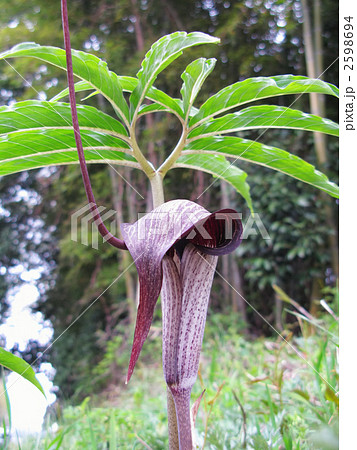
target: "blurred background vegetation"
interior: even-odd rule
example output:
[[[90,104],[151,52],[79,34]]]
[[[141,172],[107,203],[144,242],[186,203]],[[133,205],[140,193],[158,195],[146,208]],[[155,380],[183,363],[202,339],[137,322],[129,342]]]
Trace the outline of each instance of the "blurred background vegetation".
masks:
[[[241,448],[246,441],[254,448],[306,448],[307,430],[319,428],[323,438],[336,435],[332,424],[336,417],[338,399],[333,392],[338,382],[336,363],[336,321],[320,304],[322,298],[337,314],[337,203],[315,189],[275,172],[251,165],[248,171],[253,205],[270,237],[263,240],[256,222],[235,254],[220,259],[218,270],[234,289],[217,275],[213,288],[202,360],[202,385],[208,389],[198,425],[202,445],[206,426],[208,448]],[[56,370],[58,405],[71,405],[64,409],[54,408],[50,414],[62,423],[63,448],[109,448],[97,446],[105,429],[119,448],[144,448],[140,438],[153,448],[165,448],[167,442],[160,355],[160,308],[129,389],[123,385],[134,326],[137,285],[136,273],[133,267],[104,293],[100,295],[131,262],[128,256],[101,242],[97,250],[71,240],[70,216],[86,204],[79,167],[69,166],[28,172],[0,178],[0,320],[5,321],[9,311],[7,292],[20,282],[11,269],[21,264],[27,269],[38,269],[42,275],[37,284],[41,299],[32,307],[52,323],[55,339],[93,302],[87,312],[45,353],[43,347],[33,339],[21,355],[29,362],[50,361]],[[217,58],[216,69],[206,82],[200,95],[199,102],[228,84],[250,77],[284,74],[311,75],[312,66],[307,57],[312,50],[315,74],[332,83],[338,81],[338,4],[331,0],[242,0],[180,0],[74,0],[69,2],[72,47],[93,53],[107,61],[109,68],[121,75],[136,75],[141,60],[152,43],[163,35],[177,30],[206,32],[221,38],[221,46],[207,46],[191,49],[160,75],[156,86],[178,98],[181,84],[178,76],[190,61],[200,56]],[[0,0],[0,47],[2,51],[20,42],[33,41],[43,45],[63,46],[59,2],[14,0]],[[137,213],[152,209],[148,183],[141,173],[119,168],[120,177],[109,166],[91,165],[90,170],[93,187],[99,205],[121,211],[119,221],[133,222]],[[66,86],[65,72],[29,59],[19,59],[0,65],[0,106],[24,99],[50,99]],[[198,202],[211,211],[228,205],[243,213],[243,224],[249,221],[249,213],[241,198],[222,182],[203,192],[213,180],[206,174],[179,169],[170,172],[165,181],[166,199],[185,198]],[[263,137],[265,144],[282,146],[318,167],[338,183],[337,141],[327,136],[320,145],[313,134],[297,131],[268,130]],[[177,140],[179,124],[176,118],[161,113],[143,118],[140,140],[155,166]],[[308,95],[299,98],[283,97],[277,100],[282,105],[310,111]],[[312,367],[324,374],[327,384],[279,338],[267,321],[298,349]],[[326,104],[319,100],[320,112],[337,122],[337,102],[331,97]],[[99,95],[86,101],[110,114],[110,107]],[[282,298],[296,300],[307,314],[301,312]],[[252,139],[258,137],[254,131],[243,135]],[[80,442],[86,435],[93,446]],[[327,433],[321,427],[332,426]],[[201,388],[197,381],[197,397]]]

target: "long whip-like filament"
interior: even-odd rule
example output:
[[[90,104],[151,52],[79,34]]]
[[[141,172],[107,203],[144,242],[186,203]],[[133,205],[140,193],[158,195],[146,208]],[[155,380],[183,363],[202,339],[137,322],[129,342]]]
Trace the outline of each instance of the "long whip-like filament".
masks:
[[[105,239],[109,243],[113,246],[120,249],[127,249],[126,245],[123,240],[117,238],[111,234],[104,224],[99,212],[93,192],[89,176],[82,143],[79,126],[78,119],[75,96],[74,82],[72,58],[70,38],[68,17],[67,2],[66,0],[61,0],[62,10],[62,20],[66,55],[69,96],[71,109],[72,121],[79,162],[87,198],[89,203],[93,205],[91,211],[99,232]]]

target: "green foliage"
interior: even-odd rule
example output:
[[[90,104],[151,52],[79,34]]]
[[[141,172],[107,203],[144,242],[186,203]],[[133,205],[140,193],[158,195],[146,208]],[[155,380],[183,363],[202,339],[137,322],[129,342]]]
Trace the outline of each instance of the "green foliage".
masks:
[[[265,448],[275,450],[284,445],[286,449],[318,450],[338,449],[334,443],[338,438],[337,419],[338,409],[335,391],[338,387],[338,365],[336,356],[337,346],[318,328],[313,333],[294,338],[288,333],[283,333],[284,338],[260,339],[251,342],[236,333],[234,322],[226,316],[215,315],[208,322],[205,336],[200,373],[201,386],[196,382],[193,398],[197,398],[205,388],[206,390],[199,409],[196,425],[199,449],[205,440],[205,448],[218,450],[243,448],[245,442],[249,450]],[[128,386],[107,393],[108,399],[104,404],[98,405],[95,399],[86,398],[78,407],[67,405],[56,419],[60,428],[55,435],[49,431],[40,444],[42,448],[49,448],[42,444],[60,438],[64,448],[108,448],[116,442],[117,448],[160,449],[167,447],[167,436],[164,392],[160,389],[164,385],[161,366],[156,361],[153,365],[153,354],[161,339],[157,337],[149,340],[150,351],[145,348],[148,367],[141,364],[137,375]],[[337,331],[337,323],[330,316],[326,315],[321,318],[322,327]],[[324,395],[328,386],[334,396]],[[326,443],[329,435],[330,448]],[[109,366],[113,363],[107,360]]]
[[[195,137],[201,137],[225,134],[259,128],[274,128],[299,129],[322,132],[336,136],[338,136],[338,125],[335,123],[326,119],[289,108],[282,107],[271,105],[264,105],[260,106],[254,106],[243,109],[236,113],[226,115],[217,119],[208,120],[201,125],[194,127],[187,137],[190,140]]]
[[[19,102],[9,107],[5,106],[0,108],[0,116],[1,124],[0,133],[3,134],[29,129],[44,129],[44,122],[47,128],[54,129],[58,128],[65,129],[73,129],[71,122],[71,114],[67,104],[49,102],[29,101],[24,102]],[[79,123],[82,128],[87,130],[95,128],[112,135],[123,138],[127,137],[127,132],[121,123],[110,116],[90,106],[79,105],[77,108]]]
[[[181,89],[181,93],[183,104],[183,110],[185,117],[186,123],[191,110],[191,109],[196,98],[205,80],[213,70],[217,61],[213,58],[208,60],[204,58],[199,59],[194,61],[188,65],[181,77],[184,81]]]
[[[235,161],[245,161],[271,168],[312,185],[328,193],[334,197],[338,197],[338,188],[334,183],[330,182],[324,174],[315,169],[315,167],[292,153],[287,152],[278,148],[261,144],[255,141],[236,137],[224,136],[223,137],[209,138],[203,137],[192,141],[186,146],[182,156],[178,162],[186,155],[193,154],[203,154],[207,155],[214,154],[222,154],[228,157],[235,157]]]
[[[138,116],[142,115],[149,107],[153,108],[157,108],[157,111],[168,111],[182,118],[183,113],[178,99],[173,99],[164,92],[154,87],[151,87],[146,94],[147,99],[152,100],[155,104],[142,107],[138,112]],[[132,77],[120,76],[118,78],[124,92],[132,93],[138,85],[138,79]],[[89,82],[81,81],[75,84],[75,92],[80,92],[94,89]],[[57,101],[68,95],[69,90],[66,88],[51,99],[51,102]],[[86,97],[87,100],[89,97],[99,93],[99,91],[94,91]]]
[[[112,105],[115,110],[124,121],[128,119],[128,107],[125,101],[118,77],[116,74],[108,70],[106,63],[95,56],[81,51],[72,51],[74,75],[83,80],[88,82],[92,87],[100,92]],[[0,58],[29,57],[33,57],[49,63],[66,70],[66,55],[63,49],[52,47],[43,47],[34,43],[24,43],[16,46],[10,50],[1,54]]]
[[[225,181],[231,184],[243,197],[246,201],[250,209],[253,210],[253,207],[249,190],[249,186],[246,181],[247,175],[244,171],[234,165],[230,164],[224,157],[215,154],[211,155],[195,154],[197,155],[182,155],[177,161],[175,167],[180,168],[191,168],[209,173],[218,178],[224,177]]]
[[[83,80],[77,86],[77,90],[92,88],[95,94],[100,92],[110,102],[123,124],[111,125],[110,130],[103,123],[105,114],[91,109],[80,107],[82,133],[88,162],[108,162],[141,168],[150,179],[158,174],[163,178],[171,167],[192,167],[215,175],[231,183],[245,199],[252,211],[252,205],[245,173],[228,162],[222,154],[235,157],[235,163],[240,156],[236,152],[221,151],[219,137],[223,134],[240,132],[252,129],[271,128],[299,129],[338,135],[338,126],[331,121],[288,108],[269,105],[255,106],[214,119],[218,115],[247,103],[282,95],[314,92],[338,96],[338,89],[331,84],[299,76],[288,75],[252,78],[228,86],[212,96],[197,109],[193,104],[203,83],[214,67],[214,60],[199,59],[188,65],[182,76],[184,81],[181,91],[182,98],[179,102],[153,87],[158,74],[182,54],[183,50],[196,45],[220,42],[217,38],[201,33],[175,32],[155,42],[145,57],[136,78],[121,77],[108,70],[106,63],[92,55],[77,51],[73,52],[74,74]],[[23,110],[3,109],[5,123],[0,150],[2,174],[49,165],[73,163],[77,159],[71,152],[75,140],[61,128],[69,126],[70,105],[51,103],[37,104],[40,112],[53,107],[51,114],[25,120],[21,114],[29,105],[21,105]],[[155,168],[145,157],[137,142],[136,124],[139,114],[146,114],[169,109],[177,114],[182,124],[181,138],[172,152],[159,168]],[[311,166],[282,150],[255,145],[253,150],[256,156],[246,159],[251,162],[262,164],[270,150],[275,161],[279,152],[283,157],[283,164],[279,161],[267,165],[315,186],[337,197],[337,187]],[[0,59],[24,56],[37,58],[61,68],[65,68],[65,54],[63,50],[55,47],[42,47],[30,42],[16,46],[0,55]],[[215,158],[205,155],[187,156],[182,153],[186,151],[194,152],[190,146],[198,138],[205,138]],[[237,138],[243,157],[254,143]],[[129,107],[124,97],[121,80],[130,93]],[[29,149],[24,150],[24,139],[30,142]],[[40,128],[36,130],[29,126],[35,121]],[[159,103],[153,105],[144,103],[145,99]],[[53,150],[41,155],[47,147]],[[114,135],[124,140],[125,144],[119,139],[113,139]],[[64,91],[56,99],[64,96]],[[212,166],[217,166],[217,170],[212,170]]]
[[[18,132],[8,135],[2,136],[0,142],[0,152],[3,156],[8,155],[1,166],[0,171],[0,175],[5,175],[35,168],[46,167],[50,165],[70,164],[77,163],[73,150],[75,147],[74,135],[72,130],[66,130],[42,129],[41,132],[32,131]],[[138,167],[135,158],[120,151],[126,149],[127,145],[121,140],[109,135],[94,131],[89,131],[83,130],[82,134],[85,147],[85,156],[89,162],[100,162],[121,164],[127,166]]]
[[[211,43],[218,43],[220,39],[198,32],[191,33],[177,32],[163,37],[153,44],[142,63],[142,67],[137,74],[138,81],[138,85],[133,92],[130,99],[131,106],[134,114],[144,99],[147,91],[153,84],[159,73],[163,70],[177,58],[181,55],[183,50],[196,45]]]
[[[4,367],[1,367],[1,373],[2,389],[3,389],[0,393],[3,398],[0,404],[1,406],[1,416],[2,422],[0,422],[0,426],[2,426],[2,436],[0,436],[0,442],[2,450],[6,450],[7,449],[11,439],[12,419],[11,408],[10,401],[6,384]],[[4,402],[5,404],[5,409],[4,406]]]
[[[7,351],[0,347],[0,364],[10,370],[17,373],[30,382],[41,391],[42,394],[45,395],[43,389],[41,385],[36,378],[35,373],[33,369],[27,362],[15,355]]]
[[[190,124],[191,127],[219,114],[247,103],[261,99],[290,94],[300,94],[312,92],[316,92],[331,95],[338,97],[338,89],[334,86],[319,80],[312,80],[306,77],[287,75],[279,75],[281,76],[251,78],[224,88],[216,94],[210,97],[201,107],[199,112],[191,119]]]
[[[268,234],[268,239],[262,239],[256,222],[249,235],[237,252],[237,256],[245,283],[245,296],[253,306],[257,305],[260,312],[266,317],[273,318],[274,304],[274,293],[272,285],[284,286],[284,290],[294,299],[299,299],[300,304],[309,310],[314,308],[314,300],[320,295],[319,291],[325,286],[334,285],[335,279],[331,269],[331,255],[326,245],[330,236],[333,232],[326,220],[325,215],[326,199],[319,198],[314,190],[292,180],[288,180],[282,174],[278,173],[268,179],[269,173],[267,169],[263,168],[250,174],[251,186],[255,201],[255,210],[258,214]],[[251,311],[250,318],[255,317],[254,322],[256,327],[269,333],[265,323],[257,318]],[[297,135],[294,140],[296,144],[299,139]]]

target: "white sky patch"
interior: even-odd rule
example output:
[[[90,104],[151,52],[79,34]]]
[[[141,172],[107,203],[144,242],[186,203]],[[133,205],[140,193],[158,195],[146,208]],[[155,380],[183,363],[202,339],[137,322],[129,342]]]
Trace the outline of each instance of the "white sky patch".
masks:
[[[45,391],[46,397],[31,383],[16,373],[9,373],[6,384],[11,405],[12,431],[16,436],[15,429],[20,434],[39,433],[42,428],[43,418],[47,408],[51,404],[56,400],[56,395],[52,392],[53,384],[46,375],[45,373],[38,373],[36,376]]]
[[[31,312],[31,306],[39,299],[39,292],[34,283],[40,276],[40,270],[32,270],[26,271],[21,264],[11,270],[12,274],[18,274],[20,279],[26,282],[9,292],[8,299],[10,306],[9,316],[0,327],[0,337],[4,337],[6,342],[6,348],[11,349],[16,343],[20,351],[24,351],[30,338],[45,346],[50,342],[53,336],[53,329],[50,321],[44,319],[42,312]],[[8,375],[6,383],[11,405],[12,433],[15,437],[17,431],[21,444],[21,435],[40,433],[47,407],[55,401],[56,397],[52,380],[56,371],[50,363],[41,363],[40,370],[36,375],[46,394],[46,399],[41,392],[27,380],[13,372]]]
[[[4,336],[6,340],[6,348],[11,349],[17,343],[20,351],[25,350],[28,341],[31,339],[37,340],[42,345],[46,345],[51,339],[53,335],[53,329],[50,322],[43,319],[43,314],[39,312],[33,313],[29,307],[38,300],[39,294],[37,288],[33,284],[25,283],[20,288],[16,288],[16,293],[10,296],[10,314],[8,318],[0,327],[0,335]],[[21,273],[21,279],[33,280],[33,277],[37,278],[38,273],[34,270]]]
[[[275,38],[274,41],[277,44],[281,44],[285,39],[286,35],[285,30],[279,30],[277,33]]]
[[[40,272],[39,271],[35,269],[31,269],[31,270],[24,272],[20,276],[23,281],[28,282],[32,281],[33,280],[38,280],[41,276]],[[35,288],[37,292],[38,292],[35,286],[31,286]]]

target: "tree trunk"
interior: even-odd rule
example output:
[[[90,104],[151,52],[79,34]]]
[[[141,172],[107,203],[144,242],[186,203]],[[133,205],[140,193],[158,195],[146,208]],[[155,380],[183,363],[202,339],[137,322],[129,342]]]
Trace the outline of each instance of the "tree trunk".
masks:
[[[135,33],[136,43],[137,49],[140,53],[144,53],[145,49],[145,44],[144,35],[141,17],[138,6],[137,0],[131,0],[133,16],[135,17],[134,27]],[[155,151],[154,136],[149,135],[147,141],[147,153],[149,161],[157,168],[157,156]],[[144,119],[145,121],[145,130],[148,130],[149,133],[154,133],[154,118],[151,114],[147,114]],[[147,196],[147,212],[150,212],[153,208],[151,196]]]
[[[314,0],[314,34],[315,38],[313,41],[310,13],[307,0],[301,0],[303,15],[303,33],[306,63],[308,76],[312,78],[323,78],[323,62],[322,39],[321,6],[320,0]],[[339,269],[337,233],[332,200],[327,194],[322,193],[320,194],[326,201],[325,214],[328,225],[334,232],[329,235],[329,243],[331,255],[333,271],[338,278]],[[323,133],[314,132],[315,149],[317,158],[317,167],[323,170],[326,168],[328,160],[326,141],[326,137]],[[310,100],[311,112],[316,115],[324,117],[325,113],[325,109],[324,100],[320,98],[317,93],[310,93]]]
[[[312,33],[312,27],[309,8],[306,0],[301,0],[304,20],[303,21],[303,32],[307,75],[311,78],[323,78],[322,61],[322,57],[321,18],[318,6],[319,0],[314,0],[315,12],[315,21],[316,19],[316,15],[319,15],[319,29],[320,30],[315,29],[315,42],[319,47],[319,49],[315,48]],[[326,138],[325,134],[316,132],[314,132],[315,150],[316,150],[318,165],[322,167],[326,166],[327,161]],[[324,113],[321,102],[317,93],[310,93],[310,104],[312,114],[323,116]],[[320,38],[317,35],[318,30],[320,34]]]
[[[223,288],[224,296],[231,302],[233,313],[239,313],[243,322],[247,324],[246,304],[244,298],[242,286],[242,280],[238,264],[234,254],[231,254],[221,257],[222,263],[222,274],[225,279],[231,283],[235,290],[230,287],[228,283],[223,282]],[[227,183],[222,180],[220,181],[221,195],[221,207],[222,209],[230,207],[229,193]]]
[[[230,255],[224,255],[220,257],[221,268],[222,274],[225,280],[229,280],[230,279],[229,268],[230,263],[229,258]],[[222,287],[224,299],[224,302],[231,302],[231,287],[224,280],[220,280]],[[234,311],[234,307],[233,305],[233,309]]]
[[[128,251],[117,253],[119,273],[124,272],[124,277],[128,304],[129,320],[131,324],[135,324],[136,314],[136,290],[135,281],[131,273],[127,269],[131,263],[131,259]],[[112,201],[113,207],[116,212],[116,232],[117,236],[121,237],[120,224],[124,222],[123,215],[123,205],[124,187],[123,180],[113,167],[109,167],[109,171],[112,189]],[[133,194],[133,190],[126,189],[127,197],[127,202],[129,210],[129,221],[135,221],[136,219],[133,210],[134,203]],[[97,95],[98,106],[103,112],[105,109],[105,103],[102,95]],[[130,183],[130,173],[125,177]]]
[[[233,311],[237,311],[241,315],[241,319],[244,323],[246,325],[242,331],[243,333],[246,331],[246,327],[248,323],[247,316],[246,307],[246,303],[244,299],[243,284],[242,279],[237,260],[233,253],[228,256],[231,258],[231,268],[232,284],[235,288],[237,292],[232,289],[232,303]]]
[[[274,312],[275,320],[275,327],[279,332],[283,331],[282,316],[282,302],[277,293],[274,294],[275,308]]]
[[[131,324],[135,323],[136,311],[136,295],[135,282],[131,273],[128,269],[131,263],[131,258],[128,251],[121,252],[118,252],[118,258],[119,272],[124,273],[125,284],[126,288],[126,293],[128,304],[129,318]],[[124,222],[122,213],[123,209],[123,203],[122,201],[124,193],[124,188],[123,181],[111,166],[109,169],[112,187],[112,200],[114,208],[116,212],[116,229],[117,235],[121,237],[120,224]]]

